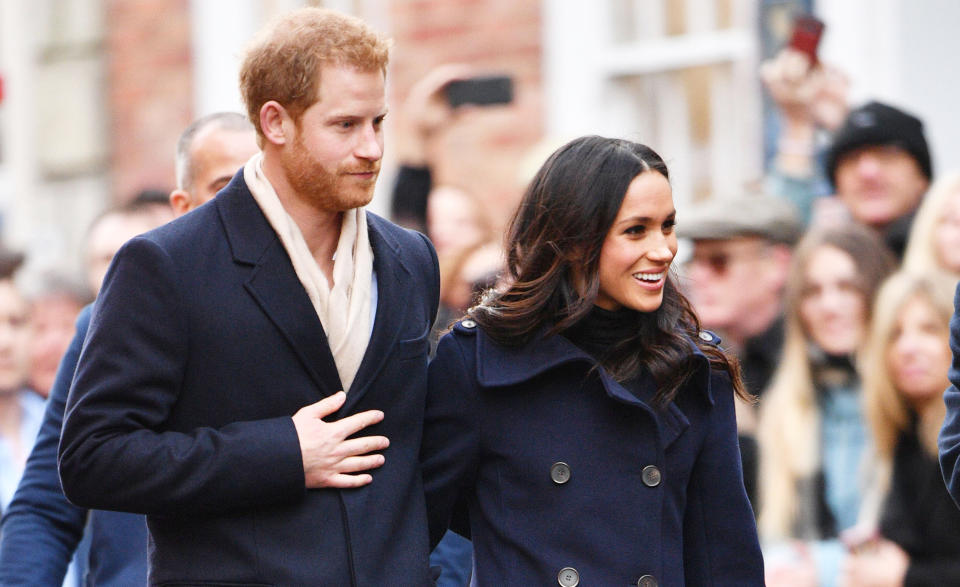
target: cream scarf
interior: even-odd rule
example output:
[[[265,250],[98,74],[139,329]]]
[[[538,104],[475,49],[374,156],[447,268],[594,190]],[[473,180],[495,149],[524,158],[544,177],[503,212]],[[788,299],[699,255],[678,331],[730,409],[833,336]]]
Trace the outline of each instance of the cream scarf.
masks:
[[[369,343],[373,254],[369,239],[364,208],[358,208],[344,213],[337,249],[334,256],[333,289],[328,283],[310,251],[299,227],[283,207],[273,187],[263,172],[263,153],[256,153],[244,166],[244,179],[254,198],[280,239],[290,258],[293,266],[311,301],[325,331],[344,391],[349,391]]]

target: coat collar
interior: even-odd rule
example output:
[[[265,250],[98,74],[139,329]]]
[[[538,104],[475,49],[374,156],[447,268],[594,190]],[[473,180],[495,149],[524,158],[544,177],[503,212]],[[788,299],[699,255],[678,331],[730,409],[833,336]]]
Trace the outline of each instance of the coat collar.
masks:
[[[250,274],[244,286],[286,338],[321,391],[321,396],[327,396],[341,389],[339,375],[321,323],[293,268],[286,251],[246,186],[242,168],[215,200],[234,261],[238,264],[250,267]],[[372,336],[343,410],[348,410],[362,395],[383,365],[382,361],[396,341],[402,324],[403,313],[396,311],[402,294],[401,283],[410,270],[403,258],[399,241],[385,229],[386,221],[368,212],[367,219],[377,278],[378,301]]]
[[[485,360],[478,360],[478,375],[479,383],[484,386],[504,386],[517,385],[540,375],[564,364],[582,362],[589,368],[596,364],[593,358],[562,335],[547,336],[547,328],[542,328],[528,343],[520,347],[509,347],[501,345],[494,341],[478,328],[477,354]],[[706,392],[710,403],[714,402],[709,385],[708,369],[709,365],[707,358],[694,342],[689,340],[690,350],[696,358],[696,370],[689,384],[695,384]],[[636,398],[608,375],[605,370],[599,367],[598,371],[605,386],[620,388],[634,402]],[[456,329],[462,332],[466,329],[459,323]],[[616,399],[622,399],[619,393],[612,393]],[[655,389],[649,396],[653,396]]]
[[[562,335],[547,336],[545,327],[527,344],[518,348],[501,346],[477,329],[477,372],[479,384],[483,387],[503,387],[521,384],[564,364],[583,363],[585,373],[596,364],[593,358]],[[675,402],[671,402],[665,409],[655,409],[652,401],[656,391],[656,386],[651,377],[642,377],[637,395],[632,393],[610,376],[603,368],[598,366],[597,373],[607,396],[616,401],[643,409],[655,417],[661,423],[665,446],[670,445],[689,425],[689,420]],[[686,385],[702,390],[710,404],[714,403],[711,389],[708,360],[693,341],[689,341],[692,353],[696,356],[696,371]]]

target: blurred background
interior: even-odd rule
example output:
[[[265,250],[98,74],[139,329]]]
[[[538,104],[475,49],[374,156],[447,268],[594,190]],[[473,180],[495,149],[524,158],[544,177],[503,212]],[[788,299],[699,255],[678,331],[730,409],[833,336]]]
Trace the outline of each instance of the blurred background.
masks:
[[[794,14],[811,11],[827,23],[819,55],[849,75],[851,104],[873,98],[910,109],[925,121],[935,167],[952,167],[960,158],[960,120],[953,104],[960,82],[952,73],[952,57],[960,52],[960,3],[948,0],[385,0],[0,0],[0,240],[28,254],[23,280],[51,270],[80,275],[82,238],[90,220],[105,208],[151,188],[168,194],[174,183],[173,154],[177,136],[196,117],[218,110],[242,110],[235,77],[242,47],[271,15],[305,4],[331,7],[358,15],[396,40],[388,78],[392,123],[411,86],[439,63],[464,63],[514,77],[516,93],[510,108],[490,108],[445,130],[432,167],[435,183],[470,184],[497,216],[506,216],[538,164],[560,141],[586,132],[620,136],[647,143],[660,152],[670,165],[678,207],[759,181],[769,160],[777,125],[759,81],[759,63],[784,45]],[[372,210],[388,214],[396,162],[390,151],[396,135],[387,127],[387,159]]]

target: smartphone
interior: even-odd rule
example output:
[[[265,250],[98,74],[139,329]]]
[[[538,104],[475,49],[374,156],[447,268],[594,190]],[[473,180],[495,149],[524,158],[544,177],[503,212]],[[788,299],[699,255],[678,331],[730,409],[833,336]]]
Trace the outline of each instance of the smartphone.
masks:
[[[446,85],[446,93],[448,104],[453,108],[466,104],[471,104],[483,106],[508,104],[513,101],[513,81],[511,77],[502,75],[484,76],[452,81]]]
[[[812,65],[818,63],[817,54],[818,47],[825,26],[824,22],[810,15],[802,14],[795,17],[793,28],[788,46],[807,55]]]

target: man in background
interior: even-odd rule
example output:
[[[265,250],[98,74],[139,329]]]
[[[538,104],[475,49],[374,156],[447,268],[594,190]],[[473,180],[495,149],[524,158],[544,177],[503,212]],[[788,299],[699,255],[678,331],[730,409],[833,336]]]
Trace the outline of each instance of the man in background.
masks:
[[[897,257],[902,258],[912,219],[933,178],[932,163],[922,121],[913,114],[888,104],[872,101],[849,111],[846,100],[848,83],[843,73],[823,63],[813,64],[803,52],[787,48],[761,66],[761,77],[781,115],[781,127],[776,156],[767,179],[767,192],[790,199],[797,207],[805,224],[838,223],[852,220],[876,230]],[[828,138],[821,166],[821,136]]]
[[[726,348],[734,352],[740,361],[744,383],[748,392],[760,396],[767,385],[778,361],[783,341],[782,297],[788,274],[792,246],[801,235],[801,226],[793,206],[787,201],[766,194],[733,198],[714,198],[694,207],[678,226],[678,236],[692,240],[693,253],[685,269],[687,293],[705,329],[718,331]],[[754,407],[738,401],[737,410],[738,427],[746,490],[752,502],[756,496],[757,448],[755,439],[756,411]]]
[[[16,272],[21,266],[24,258],[22,254],[4,249],[0,251],[0,511],[5,511],[10,503],[24,468],[25,462],[37,435],[43,411],[43,398],[28,387],[31,328],[30,307],[14,280]]]
[[[28,293],[33,330],[30,347],[30,387],[44,398],[48,397],[60,361],[74,334],[74,323],[79,312],[91,299],[90,293],[81,285],[66,275],[51,271],[40,276],[39,285]]]

